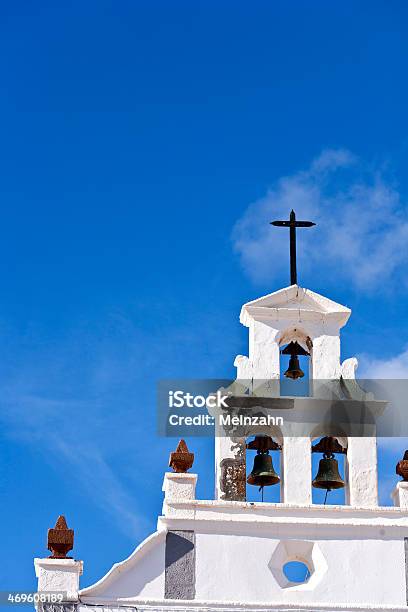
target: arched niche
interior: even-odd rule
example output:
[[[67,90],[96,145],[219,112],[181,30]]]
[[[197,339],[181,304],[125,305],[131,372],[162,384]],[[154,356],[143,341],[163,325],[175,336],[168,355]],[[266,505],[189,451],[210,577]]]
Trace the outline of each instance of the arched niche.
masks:
[[[279,346],[279,360],[280,396],[300,396],[305,397],[310,395],[310,383],[312,368],[312,356],[313,344],[310,336],[306,330],[299,326],[292,326],[279,333],[277,339]],[[285,376],[285,373],[289,367],[290,355],[285,353],[289,348],[292,343],[296,343],[300,346],[300,351],[304,351],[307,355],[298,354],[298,359],[300,368],[304,375],[299,378],[294,380]]]
[[[269,455],[271,456],[273,468],[280,478],[280,482],[272,485],[264,487],[263,496],[263,501],[271,503],[279,503],[282,499],[283,458],[283,448],[284,440],[281,429],[275,425],[267,428],[253,427],[247,433],[245,440],[245,445],[246,453],[245,457],[246,469],[246,481],[252,471],[257,453],[257,449],[252,447],[257,437],[266,437],[270,438],[273,444],[273,448],[269,450]],[[257,486],[252,485],[246,482],[246,500],[253,502],[262,502],[262,493]]]
[[[347,505],[349,497],[349,491],[347,454],[348,442],[347,436],[343,435],[339,435],[339,428],[335,427],[329,428],[325,431],[320,425],[315,430],[311,438],[310,453],[311,451],[311,492],[312,504],[339,505]],[[344,487],[328,491],[325,489],[315,488],[312,484],[318,473],[320,461],[325,457],[325,452],[329,454],[332,453],[334,458],[337,462],[338,472],[344,483]],[[333,435],[335,431],[337,435]]]

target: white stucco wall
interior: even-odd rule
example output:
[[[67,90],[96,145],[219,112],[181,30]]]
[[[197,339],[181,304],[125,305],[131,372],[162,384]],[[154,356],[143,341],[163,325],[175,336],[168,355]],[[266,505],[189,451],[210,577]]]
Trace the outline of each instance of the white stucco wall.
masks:
[[[264,524],[258,534],[251,526],[229,520],[223,524],[218,523],[196,524],[195,543],[196,556],[195,575],[195,601],[218,602],[254,605],[270,601],[291,604],[345,605],[377,606],[382,605],[404,607],[406,602],[404,539],[400,536],[384,538],[382,526],[369,533],[363,527],[361,536],[355,527],[331,528],[317,523],[313,530],[315,537],[310,538],[310,529],[292,519],[293,525]],[[84,602],[101,604],[126,603],[164,599],[164,531],[162,536],[136,563],[130,559],[115,568],[97,584],[80,592],[80,599]],[[307,583],[299,585],[281,586],[277,572],[284,561],[301,560],[309,564],[310,559],[303,555],[304,545],[313,545],[314,568]],[[278,548],[293,543],[287,558],[281,554],[274,556]],[[191,528],[191,523],[177,527]]]
[[[175,607],[186,610],[192,605],[207,609],[234,608],[265,608],[269,601],[275,609],[334,610],[406,610],[406,585],[405,538],[408,531],[408,507],[370,507],[304,505],[196,500],[191,497],[197,480],[194,474],[166,474],[164,488],[166,498],[163,505],[164,515],[158,519],[158,531],[140,545],[128,559],[114,566],[110,572],[96,584],[80,591],[80,600],[88,605],[103,605],[111,610],[118,606],[136,606]],[[165,598],[165,544],[168,531],[194,533],[194,599],[169,600]],[[283,574],[283,564],[292,560],[300,560],[308,565],[311,575],[304,584],[288,583]]]
[[[327,564],[327,568],[313,587],[307,584],[282,588],[278,583],[269,566],[274,552],[280,541],[296,536],[296,529],[281,530],[280,539],[241,534],[197,534],[196,598],[200,600],[251,602],[279,601],[296,603],[317,602],[330,604],[334,602],[349,603],[361,603],[406,605],[404,545],[403,540],[390,541],[359,539],[314,538],[313,542],[317,544]]]

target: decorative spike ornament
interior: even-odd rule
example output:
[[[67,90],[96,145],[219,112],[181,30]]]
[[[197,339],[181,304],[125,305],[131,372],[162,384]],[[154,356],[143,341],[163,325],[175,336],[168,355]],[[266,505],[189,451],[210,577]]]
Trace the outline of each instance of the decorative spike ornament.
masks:
[[[54,528],[49,529],[48,532],[47,547],[52,553],[49,558],[60,559],[68,558],[67,553],[73,548],[74,542],[74,531],[68,528],[65,517],[61,514],[57,520]]]
[[[194,460],[194,453],[189,452],[188,448],[184,439],[181,439],[178,444],[176,451],[171,452],[169,460],[169,466],[177,473],[185,473],[192,467]]]
[[[406,450],[404,454],[404,455],[403,459],[398,462],[396,466],[396,474],[399,475],[406,483],[408,480],[408,450]]]

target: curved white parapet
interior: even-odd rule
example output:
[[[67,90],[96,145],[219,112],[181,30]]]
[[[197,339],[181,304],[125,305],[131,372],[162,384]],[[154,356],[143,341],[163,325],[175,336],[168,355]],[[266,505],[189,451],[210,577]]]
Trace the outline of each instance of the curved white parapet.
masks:
[[[355,380],[356,376],[356,371],[358,367],[358,362],[357,358],[353,357],[347,359],[342,362],[341,367],[341,374],[343,379],[348,380]]]
[[[93,600],[97,598],[107,599],[129,597],[155,597],[162,598],[164,591],[165,549],[166,529],[154,533],[144,540],[133,552],[129,557],[122,561],[113,565],[107,574],[96,583],[86,588],[80,590],[79,595],[81,600],[85,602],[89,598]]]

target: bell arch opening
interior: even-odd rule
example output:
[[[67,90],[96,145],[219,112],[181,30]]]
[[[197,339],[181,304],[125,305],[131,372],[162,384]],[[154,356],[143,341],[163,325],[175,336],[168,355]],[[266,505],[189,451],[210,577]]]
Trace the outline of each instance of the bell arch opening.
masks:
[[[313,344],[311,339],[304,330],[297,328],[293,328],[282,332],[279,339],[280,393],[281,396],[310,396],[310,391],[311,353]]]
[[[282,451],[282,445],[277,441],[277,437],[264,434],[257,434],[246,438],[246,500],[252,502],[260,502],[279,503],[281,499]]]
[[[311,439],[311,453],[312,459],[311,464],[312,468],[311,473],[312,499],[312,504],[329,505],[346,505],[348,485],[347,470],[348,472],[347,459],[347,437],[323,436]]]

